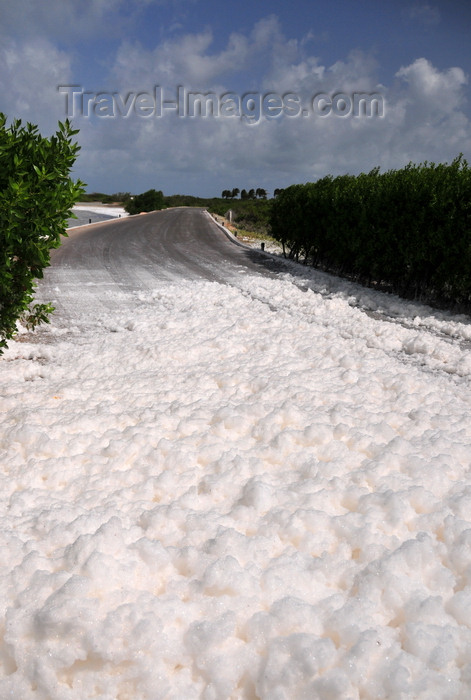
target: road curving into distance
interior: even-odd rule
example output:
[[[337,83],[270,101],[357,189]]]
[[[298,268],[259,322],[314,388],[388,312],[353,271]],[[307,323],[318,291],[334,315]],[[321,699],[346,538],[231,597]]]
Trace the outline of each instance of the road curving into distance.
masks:
[[[368,348],[372,347],[407,364],[413,364],[423,371],[441,371],[455,379],[467,381],[471,375],[469,352],[471,344],[469,320],[365,288],[335,277],[238,244],[229,238],[204,209],[182,207],[75,228],[51,256],[51,264],[37,286],[36,301],[51,302],[55,308],[50,327],[37,329],[38,337],[69,333],[79,342],[82,329],[108,327],[111,331],[132,322],[141,304],[158,297],[163,287],[188,284],[194,294],[199,294],[198,281],[229,285],[260,304],[268,311],[294,315],[304,323],[318,323],[322,316],[324,325],[342,326],[342,337],[363,338]],[[296,297],[287,293],[286,280],[303,292],[313,291],[317,296]]]
[[[152,289],[167,281],[175,283],[180,279],[198,279],[232,284],[242,273],[273,275],[284,269],[283,262],[256,250],[238,245],[225,234],[204,209],[182,207],[128,217],[71,229],[59,248],[51,251],[51,264],[40,283],[37,296],[52,301],[59,316],[71,316],[78,305],[84,307],[103,306],[109,309],[119,308],[125,294]]]

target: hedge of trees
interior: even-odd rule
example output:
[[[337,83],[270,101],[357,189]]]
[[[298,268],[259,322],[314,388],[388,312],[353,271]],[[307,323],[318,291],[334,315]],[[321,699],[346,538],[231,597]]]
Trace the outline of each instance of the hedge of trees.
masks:
[[[297,260],[301,257],[314,266],[350,277],[364,284],[374,285],[408,297],[449,304],[471,305],[471,171],[461,154],[450,164],[425,163],[417,165],[411,163],[403,169],[380,173],[378,168],[360,175],[328,176],[313,183],[293,185],[283,190],[272,203],[270,226],[272,236],[282,244],[286,255]]]

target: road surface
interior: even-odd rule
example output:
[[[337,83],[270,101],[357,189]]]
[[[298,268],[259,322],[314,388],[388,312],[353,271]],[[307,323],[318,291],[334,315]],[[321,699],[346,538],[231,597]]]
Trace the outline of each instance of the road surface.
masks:
[[[365,336],[370,344],[378,344],[383,351],[398,353],[402,361],[465,376],[469,375],[467,356],[471,347],[470,317],[457,317],[371,290],[310,268],[245,247],[230,239],[203,209],[182,207],[75,228],[51,256],[52,263],[38,286],[36,297],[38,301],[51,302],[56,310],[53,316],[54,325],[60,328],[80,327],[94,317],[98,325],[103,314],[112,317],[115,312],[133,314],[139,297],[171,284],[200,280],[220,283],[234,287],[272,311],[286,311],[310,323],[316,320],[309,294],[294,307],[286,301],[283,294],[277,296],[265,289],[267,278],[286,278],[304,292],[310,290],[321,295],[329,305],[331,299],[346,306],[346,335]],[[405,345],[399,339],[405,332],[408,339]],[[385,336],[391,337],[391,348],[384,340]],[[450,351],[456,356],[452,362],[448,356]],[[350,327],[356,317],[359,323]]]
[[[247,272],[272,276],[285,268],[282,261],[252,249],[238,245],[227,236],[202,208],[176,208],[74,228],[60,247],[51,253],[51,264],[39,286],[38,297],[52,302],[56,308],[56,316],[71,317],[80,306],[84,309],[94,306],[116,309],[130,293],[153,289],[166,281],[173,282],[179,279],[198,279],[232,284]]]

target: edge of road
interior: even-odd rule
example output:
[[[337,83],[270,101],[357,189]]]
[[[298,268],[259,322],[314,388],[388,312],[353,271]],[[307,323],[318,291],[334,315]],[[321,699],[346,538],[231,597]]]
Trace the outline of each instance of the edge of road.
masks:
[[[229,239],[231,241],[242,248],[246,248],[252,251],[252,246],[247,245],[238,240],[236,236],[227,228],[222,224],[220,224],[218,220],[205,208],[204,212]]]
[[[268,252],[261,249],[257,249],[253,247],[243,243],[227,228],[223,224],[219,223],[215,217],[206,209],[204,211],[206,214],[218,227],[226,236],[230,240],[237,245],[246,249],[251,250],[256,250],[261,253],[269,254]]]
[[[65,230],[69,232],[86,227],[92,226],[100,224],[104,224],[115,221],[130,219],[129,215],[125,216],[116,217],[114,216],[103,220],[88,222],[90,223],[79,224],[75,226],[67,227]]]

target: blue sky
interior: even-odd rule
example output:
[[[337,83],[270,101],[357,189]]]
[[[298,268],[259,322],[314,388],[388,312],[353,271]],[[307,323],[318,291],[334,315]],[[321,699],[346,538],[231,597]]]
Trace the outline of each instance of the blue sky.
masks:
[[[262,187],[270,191],[297,182],[312,181],[327,174],[358,173],[379,166],[383,170],[400,167],[411,161],[450,161],[461,152],[471,161],[471,120],[469,77],[471,73],[471,3],[436,0],[317,0],[217,2],[206,0],[0,0],[0,112],[38,124],[47,136],[66,115],[65,95],[56,88],[73,84],[93,95],[88,117],[76,106],[72,117],[82,149],[74,173],[88,184],[88,191],[137,193],[153,187],[167,194],[183,193],[217,197],[223,189]],[[133,98],[140,92],[152,96],[155,84],[161,86],[163,99],[173,100],[179,84],[187,91],[210,92],[218,100],[228,92],[241,98],[244,93],[294,95],[299,101],[299,114],[282,112],[250,120],[224,116],[179,116],[169,109],[160,116],[134,108]],[[330,99],[339,93],[352,97],[359,93],[381,95],[384,108],[382,116],[334,112],[321,114],[312,112],[312,97],[320,93]],[[126,117],[109,108],[96,112],[93,96],[115,94],[132,106]]]

